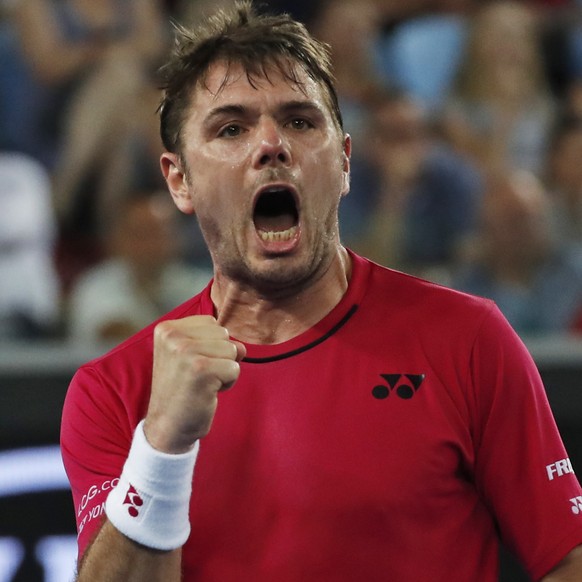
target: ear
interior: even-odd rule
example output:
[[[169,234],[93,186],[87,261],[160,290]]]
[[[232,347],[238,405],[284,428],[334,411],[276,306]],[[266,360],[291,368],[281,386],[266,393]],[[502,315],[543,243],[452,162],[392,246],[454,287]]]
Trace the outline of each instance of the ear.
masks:
[[[351,137],[349,134],[345,134],[344,138],[343,151],[343,162],[342,166],[343,170],[343,183],[341,192],[342,196],[346,196],[350,189],[350,162],[352,147]]]
[[[187,178],[186,172],[183,170],[180,158],[177,154],[169,152],[163,152],[160,159],[160,164],[162,172],[173,200],[180,211],[186,214],[193,214],[195,211]]]

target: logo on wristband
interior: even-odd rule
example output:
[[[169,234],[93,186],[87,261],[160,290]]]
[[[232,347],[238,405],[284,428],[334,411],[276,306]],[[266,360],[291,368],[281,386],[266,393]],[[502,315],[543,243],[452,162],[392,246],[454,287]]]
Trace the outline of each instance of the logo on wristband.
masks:
[[[130,516],[136,518],[139,514],[139,509],[143,504],[143,500],[140,496],[136,489],[130,484],[126,495],[124,500],[123,505],[130,505],[127,509]]]

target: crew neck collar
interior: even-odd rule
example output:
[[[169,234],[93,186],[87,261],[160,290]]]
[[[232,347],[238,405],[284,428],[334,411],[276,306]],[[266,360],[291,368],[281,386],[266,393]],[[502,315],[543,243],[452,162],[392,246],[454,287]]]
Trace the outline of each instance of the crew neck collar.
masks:
[[[365,291],[365,284],[370,268],[369,262],[348,250],[352,263],[352,272],[347,291],[337,305],[317,323],[304,332],[286,341],[275,344],[257,344],[242,342],[246,346],[247,352],[243,362],[255,364],[266,363],[292,357],[313,348],[332,336],[348,322],[357,310]],[[204,291],[201,297],[201,314],[215,315],[215,308],[210,297],[211,284]]]

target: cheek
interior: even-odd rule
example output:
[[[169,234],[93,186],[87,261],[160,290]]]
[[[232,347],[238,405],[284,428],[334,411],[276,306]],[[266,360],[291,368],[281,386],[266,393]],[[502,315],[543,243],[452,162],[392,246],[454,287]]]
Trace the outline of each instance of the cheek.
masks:
[[[349,190],[350,163],[343,151],[343,150],[333,152],[327,156],[327,160],[318,165],[318,171],[322,180],[327,180],[329,190],[332,195],[345,195]]]
[[[207,242],[212,246],[233,240],[237,237],[244,219],[245,210],[244,201],[240,199],[242,190],[240,186],[240,180],[230,175],[224,170],[211,176],[206,180],[203,188],[197,188],[195,196],[196,218]]]
[[[195,212],[198,216],[211,214],[220,215],[224,219],[238,209],[242,203],[241,197],[243,190],[245,172],[243,164],[233,157],[217,157],[205,155],[197,158],[196,163],[192,165],[191,180],[189,188]]]
[[[238,138],[239,139],[216,141],[210,144],[202,150],[196,153],[196,161],[202,170],[207,169],[213,174],[219,169],[218,174],[229,171],[235,171],[239,168],[247,164],[252,154],[252,145],[250,139]]]

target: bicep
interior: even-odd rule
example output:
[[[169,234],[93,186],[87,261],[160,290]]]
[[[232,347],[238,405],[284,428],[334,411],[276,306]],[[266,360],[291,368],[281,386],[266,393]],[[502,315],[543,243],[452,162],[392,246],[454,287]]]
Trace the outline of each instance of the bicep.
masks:
[[[79,556],[83,555],[84,550],[101,526],[105,515],[104,506],[108,494],[116,484],[129,450],[131,439],[131,431],[127,423],[120,422],[121,410],[116,400],[100,389],[99,378],[91,370],[79,370],[72,381],[65,400],[61,428],[61,447],[65,468],[71,484],[78,535]]]

